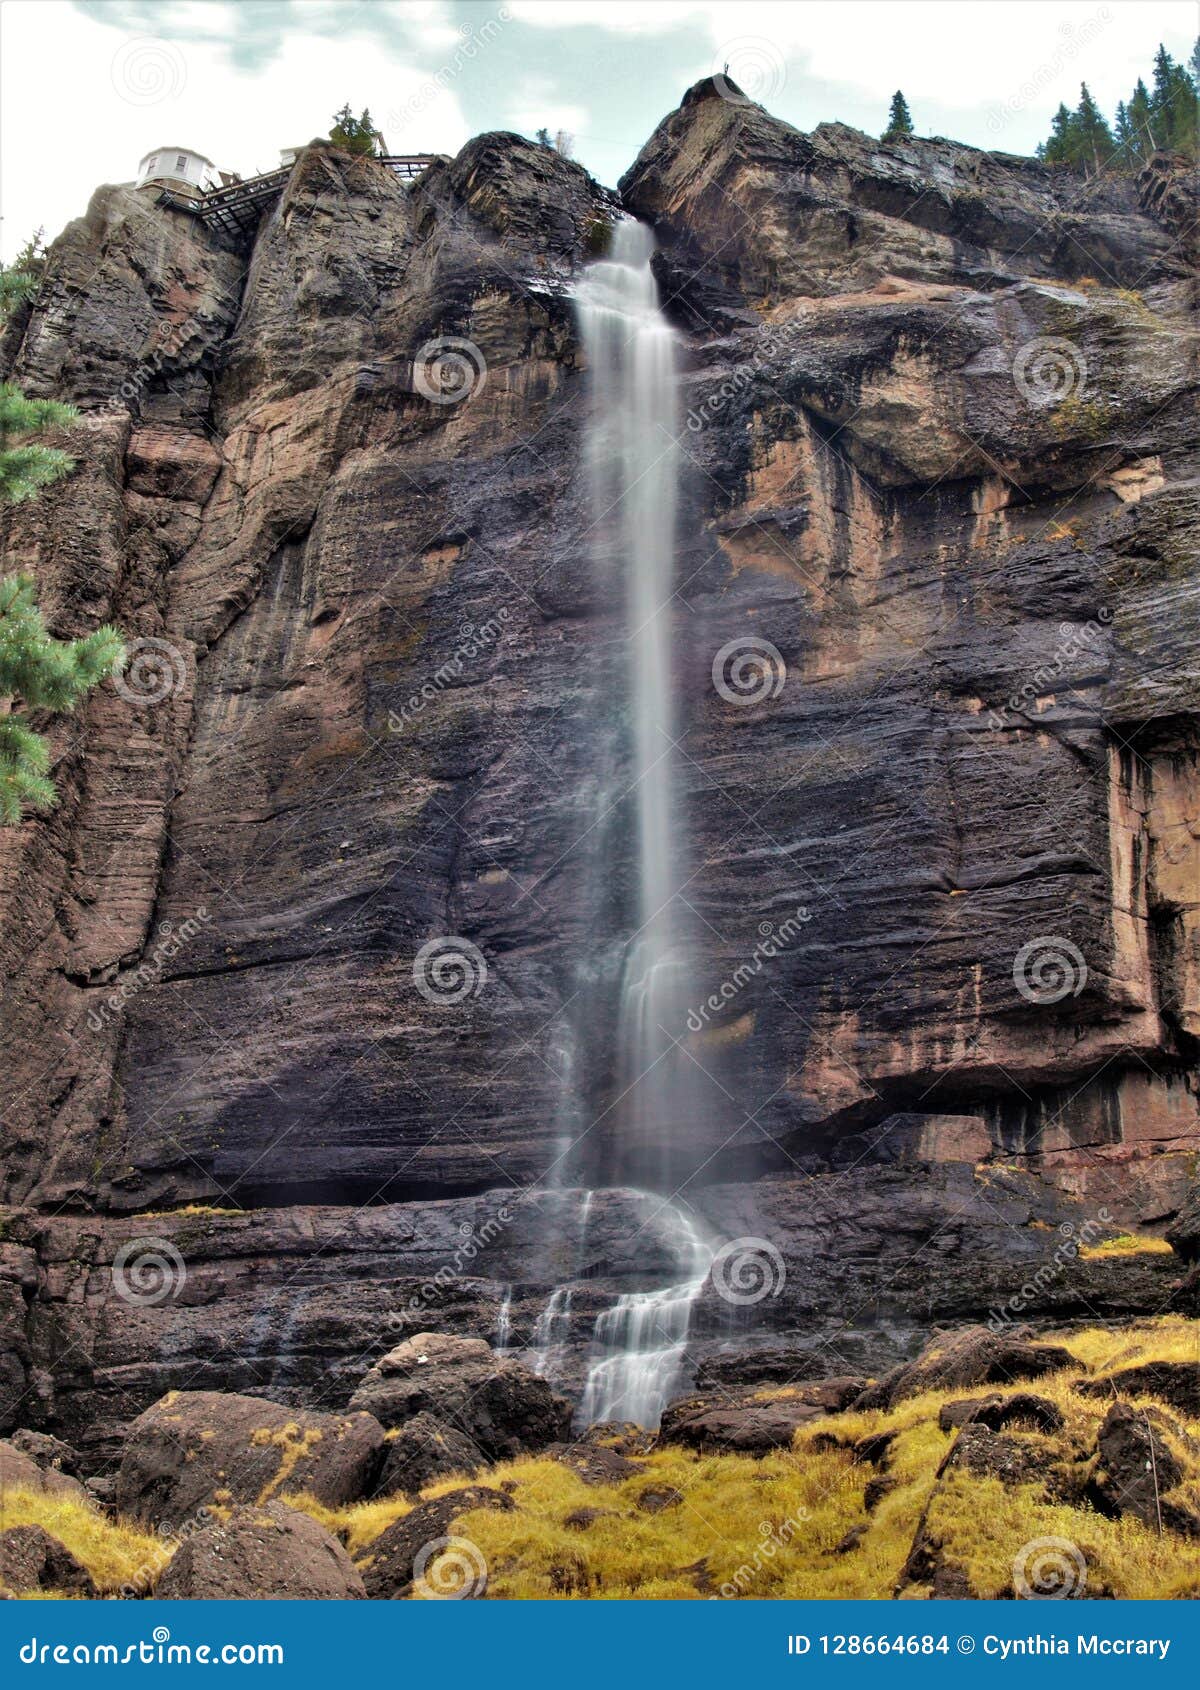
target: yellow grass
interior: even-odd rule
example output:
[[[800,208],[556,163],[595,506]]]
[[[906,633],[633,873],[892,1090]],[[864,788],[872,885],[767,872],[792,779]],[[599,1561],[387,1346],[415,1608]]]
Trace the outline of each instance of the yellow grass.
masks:
[[[169,1561],[175,1546],[171,1542],[127,1521],[111,1521],[98,1509],[76,1498],[48,1495],[15,1488],[4,1492],[0,1500],[0,1530],[15,1526],[38,1524],[65,1546],[87,1569],[101,1594],[118,1591],[124,1584],[139,1584],[144,1590]]]
[[[1079,1254],[1084,1259],[1101,1259],[1132,1256],[1140,1254],[1172,1254],[1171,1247],[1164,1239],[1151,1236],[1141,1236],[1130,1234],[1123,1234],[1095,1245],[1081,1245]]]

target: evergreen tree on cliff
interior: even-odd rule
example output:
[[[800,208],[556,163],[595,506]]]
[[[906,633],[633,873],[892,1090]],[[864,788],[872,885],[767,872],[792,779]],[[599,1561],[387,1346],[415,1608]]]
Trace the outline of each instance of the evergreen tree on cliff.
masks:
[[[334,116],[329,138],[336,145],[354,154],[377,156],[383,151],[381,133],[375,128],[368,108],[364,108],[360,116],[355,118],[348,103]]]
[[[881,139],[888,140],[915,133],[909,109],[903,93],[898,90],[892,97],[889,113],[888,124]]]
[[[0,578],[0,824],[16,824],[26,809],[44,810],[52,806],[55,796],[45,739],[30,725],[30,711],[70,711],[93,687],[120,666],[125,654],[118,632],[108,625],[78,640],[59,640],[50,635],[37,604],[35,583],[25,574]],[[33,438],[41,429],[68,425],[78,415],[71,406],[27,398],[10,383],[0,384],[0,504],[19,504],[69,472],[75,461],[66,453]],[[24,271],[0,270],[0,317],[29,296],[36,285],[36,277]]]

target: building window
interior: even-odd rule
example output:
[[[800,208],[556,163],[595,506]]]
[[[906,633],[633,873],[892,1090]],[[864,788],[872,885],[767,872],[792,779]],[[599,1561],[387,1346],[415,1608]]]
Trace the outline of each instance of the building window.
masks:
[[[176,169],[182,171],[186,169],[187,161],[187,154],[179,154],[177,157]]]
[[[149,157],[145,167],[147,175],[151,173],[156,169],[158,161],[156,155]]]

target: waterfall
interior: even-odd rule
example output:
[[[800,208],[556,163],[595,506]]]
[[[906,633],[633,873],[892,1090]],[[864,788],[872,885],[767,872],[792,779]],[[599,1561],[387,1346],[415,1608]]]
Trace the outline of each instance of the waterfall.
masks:
[[[498,1309],[496,1334],[494,1348],[501,1353],[506,1353],[509,1347],[511,1336],[511,1317],[512,1285],[506,1287]]]
[[[589,268],[577,291],[578,316],[591,379],[592,404],[587,453],[593,505],[593,566],[598,582],[622,605],[625,637],[625,698],[629,749],[628,797],[634,833],[636,874],[616,1012],[615,1089],[605,1174],[612,1185],[631,1178],[665,1192],[673,1189],[671,1146],[684,1141],[693,1119],[688,1058],[677,1043],[684,1031],[687,970],[678,894],[684,882],[676,743],[679,737],[673,671],[672,628],[680,467],[676,336],[662,312],[652,267],[653,237],[644,226],[626,219],[615,227],[610,256]],[[580,1415],[587,1422],[616,1417],[654,1426],[680,1374],[694,1304],[704,1284],[712,1254],[692,1222],[673,1202],[648,1195],[660,1244],[674,1266],[667,1287],[624,1294],[595,1320],[590,1364]]]

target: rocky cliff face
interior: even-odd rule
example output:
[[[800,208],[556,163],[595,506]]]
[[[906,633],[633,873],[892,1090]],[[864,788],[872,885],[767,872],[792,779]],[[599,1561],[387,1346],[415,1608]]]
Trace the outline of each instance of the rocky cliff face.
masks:
[[[619,208],[580,168],[514,136],[490,135],[406,187],[376,163],[311,146],[252,240],[238,247],[143,191],[105,187],[55,246],[38,300],[8,341],[14,379],[82,407],[75,476],[4,520],[5,567],[33,567],[58,633],[116,620],[138,645],[129,676],[54,729],[61,807],[3,837],[6,1285],[8,1416],[102,1441],[168,1386],[228,1386],[338,1406],[417,1300],[422,1324],[491,1331],[507,1289],[513,1342],[526,1342],[551,1286],[575,1278],[573,1368],[597,1308],[656,1268],[634,1203],[602,1194],[583,1238],[557,1166],[568,1091],[590,1111],[566,1183],[600,1179],[612,1082],[605,974],[633,896],[621,723],[604,721],[622,640],[617,588],[596,577],[582,436],[588,401],[569,289]],[[623,207],[656,227],[663,298],[685,336],[686,496],[676,613],[698,959],[692,1052],[715,1087],[679,1176],[684,1198],[725,1235],[770,1239],[787,1265],[787,1290],[751,1312],[755,1323],[822,1333],[875,1321],[883,1354],[919,1323],[986,1314],[1046,1264],[1058,1224],[1149,1227],[1178,1210],[1196,1151],[1200,989],[1194,232],[1163,180],[1091,182],[942,142],[877,143],[837,125],[806,135],[701,83],[658,129],[621,185]],[[1156,1309],[1175,1293],[1170,1257],[1057,1264],[1023,1311]],[[450,935],[474,971],[467,994],[416,988],[413,960]],[[128,1293],[121,1248],[156,1239],[171,1282],[162,1299]],[[461,386],[442,388],[421,349],[445,341]],[[727,1307],[698,1323],[701,1344],[729,1338]]]

